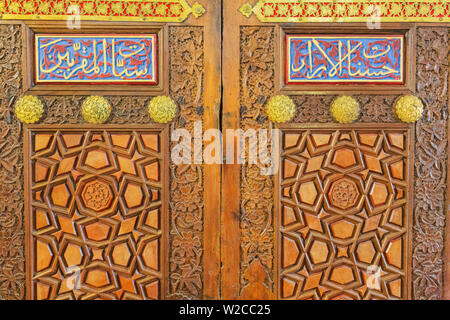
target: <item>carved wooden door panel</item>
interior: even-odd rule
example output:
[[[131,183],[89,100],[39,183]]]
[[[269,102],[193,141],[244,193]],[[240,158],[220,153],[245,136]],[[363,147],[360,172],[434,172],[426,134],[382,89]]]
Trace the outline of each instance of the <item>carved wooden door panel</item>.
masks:
[[[26,169],[27,187],[27,206],[28,236],[28,252],[31,262],[27,265],[30,281],[28,294],[30,299],[160,299],[166,290],[167,282],[168,203],[167,154],[167,128],[160,128],[128,130],[118,127],[105,129],[85,128],[48,129],[28,128],[25,144],[30,161]]]

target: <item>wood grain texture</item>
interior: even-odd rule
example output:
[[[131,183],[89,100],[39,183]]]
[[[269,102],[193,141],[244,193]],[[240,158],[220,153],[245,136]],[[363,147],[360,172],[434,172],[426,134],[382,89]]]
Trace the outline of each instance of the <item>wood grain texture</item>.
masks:
[[[222,190],[221,213],[221,240],[220,244],[221,256],[221,279],[220,288],[223,299],[239,299],[240,276],[239,272],[240,266],[240,255],[235,252],[239,252],[240,238],[240,165],[225,163],[222,166]],[[240,68],[226,68],[225,63],[230,66],[235,66],[240,65],[240,46],[236,44],[236,34],[240,34],[240,17],[238,13],[239,5],[236,1],[223,1],[223,20],[230,22],[223,24],[222,38],[223,40],[222,57],[224,67],[222,73],[223,80],[222,105],[222,130],[231,129],[239,129],[239,116],[236,115],[236,106],[239,105],[239,91],[240,85],[239,78]],[[226,146],[229,142],[225,134],[223,150],[223,154],[226,154]]]
[[[204,299],[220,299],[221,264],[220,261],[221,252],[220,248],[221,230],[221,213],[220,209],[222,188],[221,173],[222,168],[221,164],[212,163],[204,166],[204,192],[203,196],[204,206],[204,210],[207,214],[204,215],[204,253],[203,264],[205,271],[203,274],[203,281],[204,285],[203,296]],[[222,61],[221,57],[222,51],[222,45],[217,43],[217,39],[221,38],[222,32],[222,0],[216,0],[212,1],[204,1],[203,5],[207,13],[203,19],[204,31],[203,35],[204,39],[204,76],[202,88],[203,92],[203,130],[216,128],[220,128],[222,89]]]

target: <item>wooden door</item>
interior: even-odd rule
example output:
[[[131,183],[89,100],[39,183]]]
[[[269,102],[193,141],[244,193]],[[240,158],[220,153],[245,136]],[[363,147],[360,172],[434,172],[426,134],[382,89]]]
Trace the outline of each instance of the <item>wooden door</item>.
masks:
[[[0,106],[2,129],[1,179],[0,258],[0,299],[219,299],[220,257],[219,247],[220,213],[220,164],[174,163],[170,152],[178,142],[170,138],[177,128],[193,136],[195,122],[201,123],[203,130],[219,127],[220,92],[220,1],[151,1],[138,5],[131,1],[125,1],[118,6],[115,1],[106,1],[102,6],[84,7],[81,13],[81,29],[69,28],[64,14],[66,3],[54,9],[45,0],[39,17],[31,15],[17,16],[18,10],[9,10],[23,4],[15,0],[0,23],[1,63],[1,76]],[[37,83],[34,77],[34,35],[69,37],[151,35],[157,43],[152,83],[101,83]],[[38,123],[32,125],[22,124],[14,113],[14,104],[22,95],[34,95],[42,102],[45,111]],[[111,106],[111,114],[104,124],[88,124],[82,113],[82,104],[90,96],[103,96]],[[155,96],[169,96],[178,106],[175,118],[168,124],[160,125],[149,116],[149,103]],[[40,6],[41,1],[31,1],[32,5]],[[98,21],[92,21],[93,10]]]
[[[224,1],[223,64],[228,67],[223,69],[223,129],[260,130],[279,129],[279,150],[269,144],[279,162],[279,168],[274,175],[262,175],[261,164],[224,164],[222,174],[222,297],[226,299],[435,299],[443,296],[443,276],[445,226],[439,222],[445,216],[444,183],[446,171],[447,155],[438,151],[447,146],[445,125],[448,117],[441,112],[446,108],[448,93],[440,98],[438,92],[447,92],[448,66],[447,28],[415,23],[394,24],[382,19],[381,28],[369,28],[361,14],[358,18],[348,16],[350,11],[328,11],[328,4],[293,1],[262,0],[257,2]],[[287,37],[294,36],[374,36],[388,34],[404,36],[404,81],[400,84],[367,85],[333,82],[329,84],[287,82]],[[401,95],[415,95],[424,101],[424,116],[414,124],[402,123],[393,110],[395,103]],[[360,106],[359,116],[353,124],[338,124],[329,110],[335,98],[342,95],[352,96]],[[266,112],[267,101],[275,95],[286,95],[295,105],[294,117],[286,123],[280,125],[270,121]],[[429,49],[434,59],[422,58]],[[399,19],[408,20],[401,13]]]

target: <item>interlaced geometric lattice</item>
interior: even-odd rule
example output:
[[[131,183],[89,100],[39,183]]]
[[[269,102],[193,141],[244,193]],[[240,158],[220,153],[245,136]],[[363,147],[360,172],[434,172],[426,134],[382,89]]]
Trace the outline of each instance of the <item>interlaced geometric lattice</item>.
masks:
[[[281,172],[279,180],[280,199],[279,208],[279,276],[280,298],[287,299],[396,299],[409,297],[408,251],[409,243],[410,208],[409,200],[410,132],[407,128],[383,126],[383,129],[356,128],[351,130],[322,128],[309,130],[295,129],[283,130],[281,161]]]
[[[69,129],[53,130],[46,128],[45,130],[33,129],[28,130],[28,159],[24,163],[30,163],[27,181],[27,186],[30,199],[28,211],[27,243],[31,261],[28,265],[29,298],[36,299],[158,299],[164,296],[163,292],[167,276],[164,267],[165,244],[166,240],[165,218],[166,204],[163,200],[166,187],[164,180],[165,164],[163,145],[164,133],[161,129],[138,130],[108,129]]]

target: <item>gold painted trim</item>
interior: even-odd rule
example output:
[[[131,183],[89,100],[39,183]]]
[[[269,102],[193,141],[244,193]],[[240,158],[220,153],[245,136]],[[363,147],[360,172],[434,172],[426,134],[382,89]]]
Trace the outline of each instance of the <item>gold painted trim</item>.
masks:
[[[183,22],[191,14],[197,18],[201,16],[205,13],[204,7],[196,1],[192,7],[184,0],[64,0],[56,2],[52,0],[0,0],[0,19],[31,20],[69,20],[73,21],[77,19],[76,13],[79,12],[79,20],[118,21],[138,21],[161,22]]]
[[[306,22],[366,22],[372,24],[378,22],[450,22],[450,0],[385,0],[381,1],[365,0],[260,0],[251,8],[250,4],[246,3],[241,7],[239,11],[248,18],[253,12],[259,21],[272,23],[277,22],[289,22],[293,23]]]

